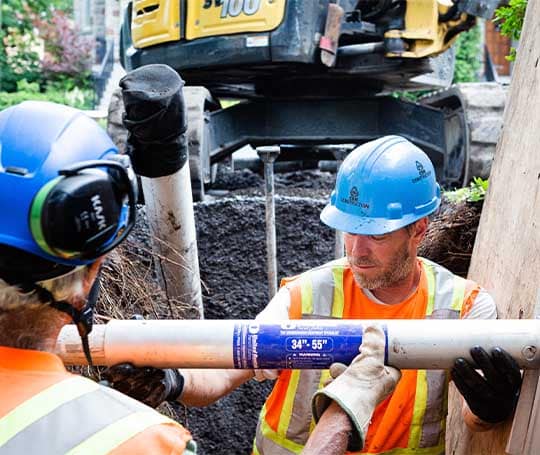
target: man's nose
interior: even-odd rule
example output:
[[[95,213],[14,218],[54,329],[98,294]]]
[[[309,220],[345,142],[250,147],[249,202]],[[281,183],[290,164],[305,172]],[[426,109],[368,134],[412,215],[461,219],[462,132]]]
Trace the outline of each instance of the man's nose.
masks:
[[[371,251],[370,244],[370,240],[368,236],[361,235],[355,234],[348,234],[349,238],[349,242],[350,248],[349,254],[356,257],[361,257],[369,255]]]

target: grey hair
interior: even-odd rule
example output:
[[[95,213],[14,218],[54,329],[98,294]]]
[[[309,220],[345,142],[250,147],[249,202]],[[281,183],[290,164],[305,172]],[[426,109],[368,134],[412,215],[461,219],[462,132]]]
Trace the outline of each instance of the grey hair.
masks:
[[[23,349],[33,349],[47,351],[53,349],[58,333],[63,325],[68,322],[68,316],[43,303],[34,292],[24,292],[0,279],[0,346],[4,346]],[[70,303],[76,303],[84,298],[83,288],[87,270],[86,266],[77,268],[69,273],[56,278],[39,282],[38,284],[49,291],[57,301],[64,300]]]
[[[78,267],[66,274],[52,279],[42,281],[37,283],[38,284],[49,291],[54,297],[58,301],[64,300],[69,301],[83,294],[83,284],[87,271],[87,266]],[[4,281],[0,279],[0,315],[3,310],[11,310],[15,309],[21,305],[32,305],[43,304],[34,292],[25,293],[15,286],[11,286]]]

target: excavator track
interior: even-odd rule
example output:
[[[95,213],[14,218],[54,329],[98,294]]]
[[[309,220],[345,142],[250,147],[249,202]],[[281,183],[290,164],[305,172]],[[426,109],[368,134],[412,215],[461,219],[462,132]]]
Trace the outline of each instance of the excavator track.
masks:
[[[419,103],[444,110],[447,121],[447,127],[446,138],[449,151],[443,180],[445,188],[465,186],[475,177],[488,178],[498,139],[502,129],[503,117],[507,87],[495,82],[484,83],[465,83],[455,84],[444,90],[438,91],[421,98]]]

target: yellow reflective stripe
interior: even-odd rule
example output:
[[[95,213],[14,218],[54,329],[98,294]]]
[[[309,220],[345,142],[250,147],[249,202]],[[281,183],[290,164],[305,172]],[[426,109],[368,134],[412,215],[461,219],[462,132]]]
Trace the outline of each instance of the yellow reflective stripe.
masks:
[[[460,312],[462,308],[464,302],[465,294],[466,280],[458,276],[454,276],[454,286],[452,300],[451,309]]]
[[[424,417],[426,409],[427,399],[427,381],[426,370],[417,370],[417,374],[416,389],[413,414],[411,424],[411,429],[408,446],[414,448],[418,447],[420,442]]]
[[[443,445],[445,444],[446,424],[448,412],[448,391],[450,379],[450,372],[448,369],[446,373],[447,378],[445,387],[447,391],[443,394],[442,413],[442,417],[440,423],[440,437],[442,437],[442,441],[440,441]]]
[[[261,432],[263,437],[268,439],[278,445],[285,448],[290,451],[294,453],[299,453],[303,450],[304,446],[296,443],[288,439],[283,435],[286,433],[277,433],[269,426],[264,418],[261,418]],[[266,414],[266,403],[263,407],[261,416]]]
[[[308,271],[308,273],[302,275],[301,280],[301,296],[302,314],[313,314],[313,307],[312,288],[311,275]]]
[[[344,304],[343,279],[343,275],[344,269],[341,267],[333,267],[332,271],[334,282],[334,291],[332,311],[331,316],[335,318],[343,318]]]
[[[435,287],[435,275],[434,268],[428,264],[423,263],[423,267],[426,274],[428,290],[428,300],[426,310],[426,316],[430,316],[433,312],[434,307]]]
[[[392,450],[381,452],[370,452],[369,455],[432,455],[441,455],[445,453],[445,446],[446,445],[442,444],[434,447],[420,448],[397,448]],[[354,454],[359,454],[362,452],[354,452]]]
[[[67,455],[95,455],[106,454],[139,433],[152,426],[160,424],[169,423],[178,424],[172,420],[157,412],[147,411],[142,411],[131,414],[99,431],[65,454]]]
[[[71,377],[49,387],[35,395],[18,406],[2,418],[0,420],[0,447],[4,445],[7,441],[39,419],[45,416],[59,407],[64,404],[99,388],[98,384],[89,380],[84,380],[79,377]]]
[[[289,426],[290,420],[292,415],[292,411],[295,397],[298,385],[300,376],[300,370],[292,370],[290,377],[289,384],[281,412],[277,430],[279,434],[285,434]]]

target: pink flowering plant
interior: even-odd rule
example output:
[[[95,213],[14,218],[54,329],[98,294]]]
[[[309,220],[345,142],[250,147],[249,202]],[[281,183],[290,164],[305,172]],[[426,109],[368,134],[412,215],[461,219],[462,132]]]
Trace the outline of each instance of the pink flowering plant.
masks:
[[[38,30],[40,38],[44,40],[44,51],[41,63],[44,78],[51,84],[56,86],[60,85],[69,90],[75,87],[88,88],[91,84],[90,72],[93,53],[93,42],[88,38],[81,36],[65,13],[57,10],[49,19],[36,18],[34,24]]]

